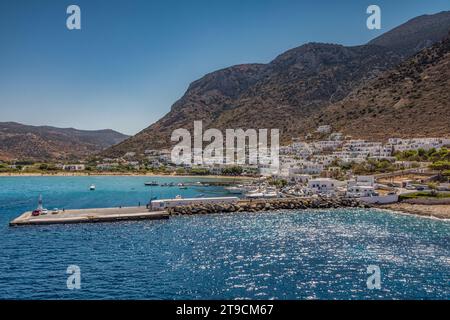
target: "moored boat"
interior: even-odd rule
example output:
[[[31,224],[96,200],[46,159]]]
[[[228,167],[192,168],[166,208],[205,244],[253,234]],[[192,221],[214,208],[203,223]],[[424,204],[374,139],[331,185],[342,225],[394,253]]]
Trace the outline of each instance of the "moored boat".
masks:
[[[267,187],[268,188],[257,189],[247,192],[245,195],[246,198],[277,198],[279,197],[279,193],[278,192],[275,188]]]
[[[242,186],[234,186],[230,187],[226,187],[225,189],[230,193],[235,194],[241,194],[245,192],[246,190],[247,189]]]

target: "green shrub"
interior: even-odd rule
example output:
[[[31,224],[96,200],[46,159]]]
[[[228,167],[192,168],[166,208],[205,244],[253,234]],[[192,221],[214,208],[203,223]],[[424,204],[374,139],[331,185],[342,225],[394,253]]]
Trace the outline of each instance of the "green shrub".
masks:
[[[409,199],[426,198],[450,198],[450,193],[442,193],[430,191],[420,191],[422,192],[418,192],[403,194],[398,197],[400,201]]]

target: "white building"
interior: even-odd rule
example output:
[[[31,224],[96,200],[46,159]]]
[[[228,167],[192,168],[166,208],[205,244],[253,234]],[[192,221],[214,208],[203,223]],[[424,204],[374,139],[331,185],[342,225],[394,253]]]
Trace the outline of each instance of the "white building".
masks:
[[[370,176],[358,175],[360,176],[356,176],[356,185],[363,186],[367,186],[374,187],[375,183],[375,178],[374,176]]]
[[[260,164],[258,165],[259,175],[263,176],[268,177],[275,175],[278,175],[280,171],[280,169],[276,167],[269,164],[270,165],[266,165]]]
[[[422,149],[427,150],[425,151],[435,148],[437,149],[450,144],[450,138],[414,138],[410,139],[394,138],[389,138],[388,141],[388,145],[392,147],[394,151],[402,151]]]
[[[367,197],[376,196],[378,195],[375,191],[373,186],[355,185],[348,187],[346,195],[349,197]]]
[[[304,174],[316,175],[321,173],[324,169],[325,167],[323,164],[314,162],[304,162],[303,164],[302,162],[301,170],[300,172]]]
[[[331,131],[331,126],[329,125],[322,125],[318,127],[316,131],[319,133],[330,133]]]
[[[144,154],[148,156],[157,156],[161,154],[162,153],[158,150],[154,149],[148,149],[144,151]]]
[[[63,165],[62,169],[66,171],[81,171],[85,170],[85,165],[83,164],[71,164],[67,165]]]
[[[307,184],[312,178],[312,176],[307,174],[294,174],[290,176],[289,177],[289,181],[296,184]]]
[[[328,140],[321,140],[310,144],[313,149],[317,152],[317,151],[330,150],[335,150],[341,146],[342,146],[343,142],[342,141]]]
[[[339,141],[337,140],[342,140],[343,138],[343,134],[339,132],[335,132],[331,134],[330,133],[329,139],[332,140]]]
[[[335,192],[340,185],[341,184],[338,180],[327,178],[315,178],[317,179],[312,179],[308,181],[308,188],[310,188],[313,192],[318,193],[331,193]]]
[[[140,163],[137,161],[129,161],[125,164],[128,166],[134,169],[135,170],[139,170],[140,168]]]
[[[98,164],[96,167],[98,170],[105,171],[111,170],[116,168],[120,165],[117,163],[101,163],[103,164]]]
[[[134,152],[128,152],[124,154],[124,158],[132,158],[136,156],[136,153]]]

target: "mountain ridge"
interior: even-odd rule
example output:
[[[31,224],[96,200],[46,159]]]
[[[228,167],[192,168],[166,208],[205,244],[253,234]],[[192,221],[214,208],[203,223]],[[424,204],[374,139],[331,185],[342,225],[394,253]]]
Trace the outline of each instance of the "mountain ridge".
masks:
[[[37,126],[27,125],[16,122],[0,122],[0,159],[5,160],[15,159],[46,160],[71,160],[82,159],[120,142],[129,137],[111,129],[95,130],[81,130],[73,128],[61,128],[50,126]]]
[[[427,14],[415,17],[409,20],[405,23],[395,28],[368,42],[368,44],[372,44],[387,47],[407,55],[410,55],[432,45],[434,43],[441,40],[450,29],[450,11],[442,11],[435,14]],[[411,45],[410,38],[415,38],[415,42]],[[431,29],[433,32],[429,33]]]
[[[137,134],[102,153],[106,156],[119,156],[128,151],[142,152],[146,149],[158,149],[170,147],[170,134],[174,129],[181,128],[192,130],[194,120],[203,120],[204,128],[213,127],[222,130],[228,128],[280,128],[282,143],[287,143],[293,137],[303,134],[310,124],[310,119],[316,119],[327,107],[344,99],[354,88],[374,79],[384,72],[393,68],[418,51],[431,45],[445,37],[450,27],[450,11],[444,11],[433,15],[425,15],[414,18],[363,45],[347,47],[337,44],[308,43],[282,53],[266,64],[254,64],[238,65],[212,72],[193,82],[183,96],[173,104],[169,112],[159,120]]]
[[[194,120],[202,120],[204,129],[212,127],[222,130],[230,128],[279,128],[283,145],[290,142],[292,137],[297,137],[312,131],[319,125],[330,124],[335,129],[358,138],[373,138],[382,139],[393,134],[412,136],[447,134],[449,125],[441,114],[448,114],[450,107],[450,97],[447,92],[450,87],[448,69],[450,63],[446,52],[450,22],[450,10],[437,13],[415,17],[364,44],[355,46],[344,46],[339,44],[310,42],[283,52],[267,63],[239,64],[211,72],[192,82],[182,97],[172,105],[169,112],[160,119],[132,137],[127,136],[110,129],[98,130],[80,130],[73,128],[60,128],[49,126],[29,126],[14,122],[0,122],[0,160],[20,158],[39,160],[78,160],[98,154],[107,157],[119,157],[128,151],[142,152],[147,149],[169,148],[171,132],[179,128],[192,129]]]
[[[373,77],[379,72],[399,63],[402,59],[396,54],[377,46],[362,46],[348,47],[332,44],[307,44],[280,55],[268,64],[237,65],[210,73],[192,83],[184,95],[171,107],[171,111],[158,121],[131,138],[106,151],[104,154],[110,156],[119,156],[128,150],[143,152],[145,149],[164,148],[169,144],[171,132],[176,128],[192,129],[194,120],[203,120],[204,128],[211,127],[220,129],[241,127],[254,128],[285,127],[289,129],[288,123],[292,120],[292,115],[300,116],[294,106],[303,103],[303,115],[309,115],[317,106],[321,107],[328,103],[329,98],[345,96],[350,90],[351,86],[362,78]],[[278,117],[275,122],[260,119],[253,113],[258,112],[261,116],[269,108],[278,113]],[[343,60],[349,60],[349,64],[342,64],[340,59],[333,59],[336,54]],[[229,89],[241,85],[239,92],[229,92]],[[304,55],[300,58],[292,56],[299,51]],[[239,116],[243,111],[247,115],[243,118]],[[330,67],[321,68],[322,63]],[[227,78],[221,78],[222,74],[227,74]],[[291,134],[287,130],[284,134]],[[320,63],[316,63],[316,58]]]
[[[450,32],[447,38],[421,51],[391,70],[387,71],[371,81],[362,85],[350,93],[347,97],[335,104],[330,105],[321,115],[315,118],[308,127],[312,128],[325,123],[332,123],[335,129],[349,135],[359,130],[359,137],[371,140],[375,139],[382,140],[386,137],[379,128],[382,127],[384,131],[395,132],[396,137],[422,137],[429,136],[450,135],[450,117],[446,116],[450,111]]]

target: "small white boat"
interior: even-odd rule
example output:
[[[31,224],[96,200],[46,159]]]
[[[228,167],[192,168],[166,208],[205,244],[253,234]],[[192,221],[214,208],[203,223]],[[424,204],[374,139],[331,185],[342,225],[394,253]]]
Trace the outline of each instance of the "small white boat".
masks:
[[[90,190],[93,191],[96,189],[96,186],[92,184],[90,187]]]
[[[280,196],[279,195],[275,188],[264,188],[262,189],[258,189],[247,192],[245,195],[246,198],[277,198]]]
[[[279,196],[277,192],[267,192],[263,194],[263,197],[266,198],[278,198]]]
[[[247,199],[248,198],[263,198],[264,196],[265,195],[261,192],[250,192],[245,195]]]
[[[230,186],[232,187],[228,187],[224,188],[230,193],[235,194],[241,194],[245,192],[247,190],[244,187],[240,186]]]

